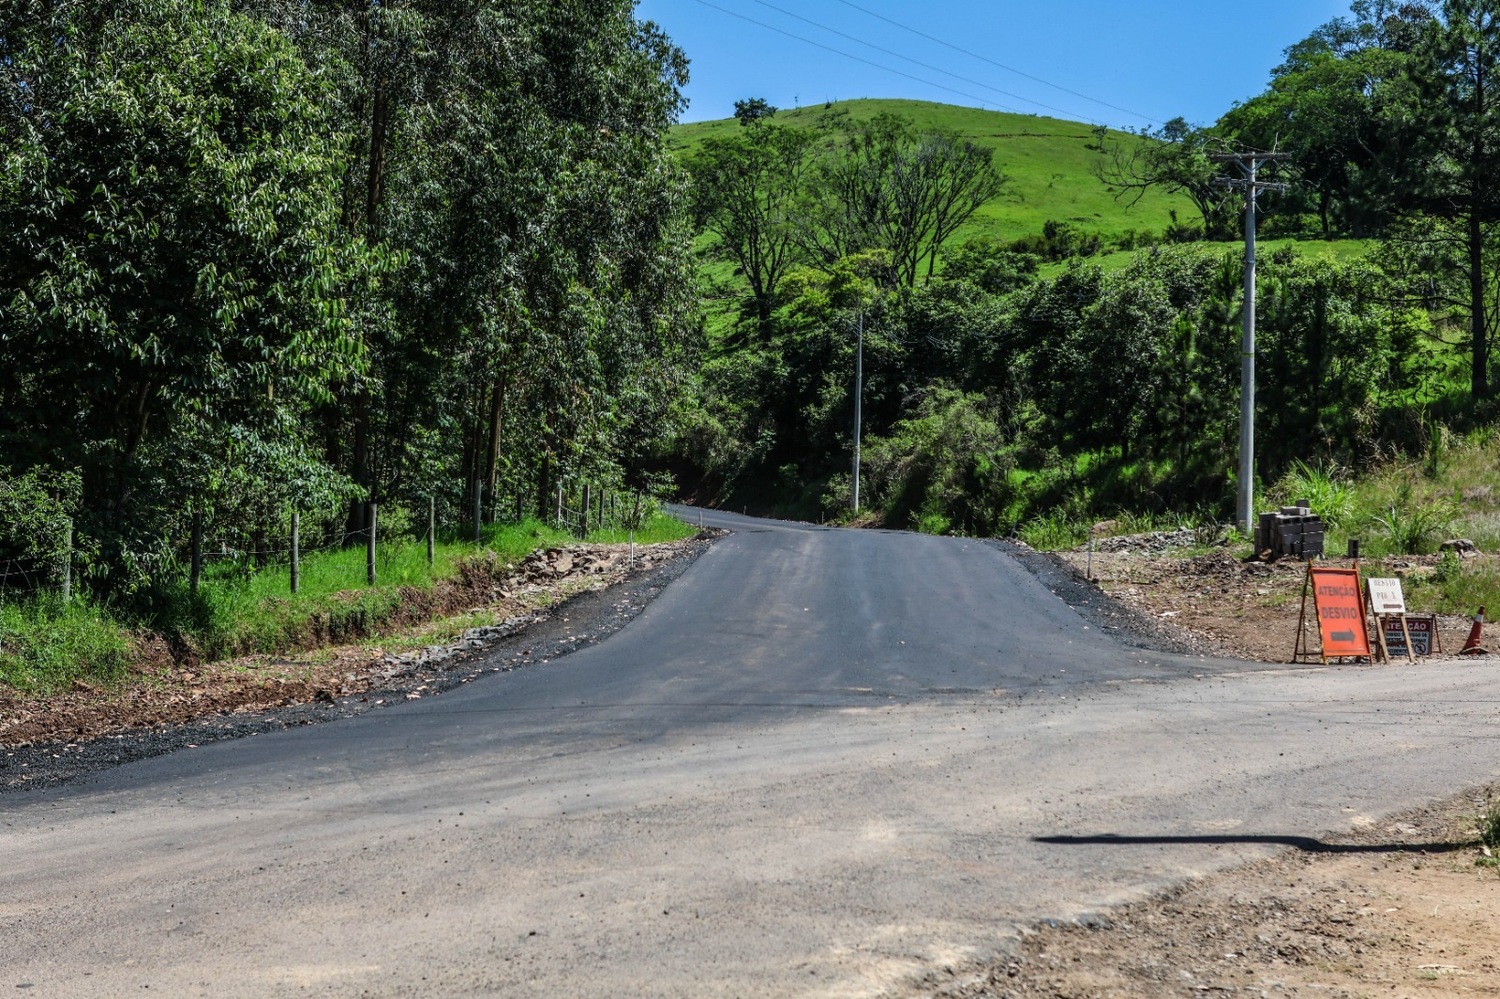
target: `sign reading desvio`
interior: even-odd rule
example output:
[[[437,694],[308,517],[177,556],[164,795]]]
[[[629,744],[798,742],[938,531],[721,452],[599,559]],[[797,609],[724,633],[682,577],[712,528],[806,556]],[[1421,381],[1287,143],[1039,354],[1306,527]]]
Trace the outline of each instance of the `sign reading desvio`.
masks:
[[[1310,568],[1324,657],[1367,656],[1371,655],[1366,624],[1363,595],[1357,569]]]

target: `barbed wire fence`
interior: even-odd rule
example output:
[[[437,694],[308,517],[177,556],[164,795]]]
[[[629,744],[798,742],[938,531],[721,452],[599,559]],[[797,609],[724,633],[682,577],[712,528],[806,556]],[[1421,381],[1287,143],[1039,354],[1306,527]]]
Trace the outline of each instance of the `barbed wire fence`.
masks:
[[[287,571],[289,595],[299,593],[303,563],[307,558],[364,546],[366,551],[364,584],[374,586],[380,581],[382,543],[389,552],[380,527],[381,503],[364,503],[363,525],[356,529],[319,530],[319,543],[304,544],[301,512],[292,513],[284,527],[251,529],[226,525],[215,533],[201,510],[190,515],[190,536],[185,543],[189,591],[198,593],[206,567],[228,563],[241,567],[246,577],[269,571]],[[568,477],[557,482],[551,518],[542,518],[553,527],[582,540],[597,531],[626,531],[632,539],[657,509],[656,499],[643,491],[599,485],[584,477]],[[48,592],[56,593],[65,604],[72,599],[76,542],[69,523],[67,553],[58,559],[32,558],[0,558],[0,613],[8,603]],[[436,496],[429,495],[412,504],[393,504],[405,512],[406,529],[391,532],[404,543],[425,540],[428,567],[435,565],[439,536],[439,508]],[[471,516],[457,515],[461,521],[448,539],[461,543],[483,544],[483,507],[478,503]],[[518,491],[490,504],[492,526],[504,512],[513,510],[518,524],[525,518],[527,496]],[[424,513],[426,529],[418,533],[410,528]],[[327,528],[327,521],[315,521],[320,528]],[[267,542],[279,530],[278,541]],[[180,559],[164,561],[181,566]]]
[[[596,486],[587,479],[564,479],[557,484],[553,525],[582,539],[595,531],[621,530],[633,533],[642,528],[656,508],[655,499],[638,490]]]

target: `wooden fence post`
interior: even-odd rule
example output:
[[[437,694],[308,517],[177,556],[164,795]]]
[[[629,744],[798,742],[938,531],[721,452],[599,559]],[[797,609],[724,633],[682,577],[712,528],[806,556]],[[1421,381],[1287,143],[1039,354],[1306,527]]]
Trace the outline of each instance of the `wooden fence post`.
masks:
[[[378,505],[372,501],[367,504],[367,524],[368,528],[367,541],[367,580],[370,586],[375,585],[377,577],[376,566],[376,557],[377,515]]]
[[[586,538],[589,532],[592,509],[591,484],[585,480],[583,487],[581,510],[581,527],[580,538]]]
[[[560,482],[557,487],[556,510],[555,522],[560,528],[563,523],[563,505],[564,487]]]
[[[70,517],[66,522],[65,539],[65,547],[61,569],[61,593],[62,601],[65,605],[71,601],[72,575],[72,555],[74,543],[74,529],[73,522]]]
[[[197,594],[201,577],[202,564],[203,519],[201,510],[194,510],[192,517],[190,567],[190,589],[193,594]]]
[[[300,575],[300,512],[293,511],[291,521],[290,558],[290,592],[295,595],[299,591]]]
[[[429,496],[429,518],[427,534],[427,560],[430,569],[434,564],[435,560],[435,496]]]

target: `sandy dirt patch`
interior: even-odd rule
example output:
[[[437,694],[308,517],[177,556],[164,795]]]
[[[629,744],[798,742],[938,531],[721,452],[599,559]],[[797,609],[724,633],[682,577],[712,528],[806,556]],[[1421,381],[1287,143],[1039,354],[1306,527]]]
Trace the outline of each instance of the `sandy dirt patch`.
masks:
[[[1211,876],[1157,897],[1117,909],[1089,925],[1050,923],[1029,929],[1014,960],[930,993],[950,999],[1156,999],[1171,996],[1325,997],[1329,999],[1372,997],[1462,997],[1500,996],[1500,875],[1475,842],[1475,817],[1496,791],[1486,788],[1338,842],[1310,842],[1279,857]]]

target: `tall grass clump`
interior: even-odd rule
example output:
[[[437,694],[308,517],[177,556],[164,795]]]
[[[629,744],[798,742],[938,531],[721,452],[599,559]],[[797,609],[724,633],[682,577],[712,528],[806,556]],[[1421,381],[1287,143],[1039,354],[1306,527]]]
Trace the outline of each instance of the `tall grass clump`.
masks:
[[[1424,554],[1432,551],[1439,539],[1451,530],[1455,512],[1445,500],[1430,500],[1423,502],[1415,500],[1410,482],[1399,485],[1394,498],[1370,519],[1377,539],[1388,554]]]
[[[1090,524],[1083,520],[1058,512],[1053,512],[1033,519],[1021,525],[1017,532],[1022,540],[1036,550],[1057,551],[1075,548],[1088,540]]]
[[[1476,832],[1484,855],[1475,862],[1480,865],[1494,867],[1500,860],[1496,855],[1500,850],[1500,803],[1488,800],[1476,817]]]
[[[660,512],[654,512],[644,518],[642,524],[633,530],[623,527],[608,527],[591,531],[587,539],[590,543],[607,544],[622,544],[633,540],[636,544],[652,544],[683,540],[693,537],[697,532],[696,526]]]
[[[1500,608],[1500,569],[1486,562],[1476,564],[1468,563],[1455,556],[1451,562],[1445,557],[1431,576],[1415,577],[1411,584],[1413,604],[1442,614],[1473,615],[1479,607]]]
[[[56,596],[34,596],[0,605],[0,683],[18,690],[43,693],[65,688],[77,680],[108,684],[120,678],[129,662],[132,645],[123,626],[102,609],[81,598],[65,604]]]
[[[1347,527],[1354,518],[1357,510],[1357,491],[1355,485],[1342,470],[1332,466],[1313,466],[1301,460],[1295,460],[1285,477],[1278,483],[1273,492],[1287,504],[1306,498],[1311,509],[1332,529]]]
[[[436,543],[433,564],[428,566],[425,539],[397,538],[379,543],[376,552],[376,584],[367,581],[365,548],[358,547],[311,553],[300,561],[298,593],[290,593],[290,568],[284,565],[259,569],[233,565],[218,566],[204,578],[196,597],[182,585],[168,629],[195,645],[200,654],[213,658],[256,652],[284,651],[295,646],[376,632],[394,618],[413,594],[431,591],[438,582],[456,576],[463,559],[491,554],[501,563],[518,561],[537,548],[569,544],[574,538],[537,520],[529,519],[518,524],[485,526],[479,542],[448,537]]]
[[[177,631],[192,641],[204,656],[221,657],[253,652],[273,652],[350,635],[376,634],[398,617],[413,599],[433,590],[438,583],[457,576],[465,560],[477,558],[503,565],[518,562],[536,549],[576,544],[577,538],[534,518],[516,524],[486,525],[479,541],[450,537],[436,543],[433,564],[428,566],[425,539],[395,539],[377,545],[375,586],[367,582],[365,548],[354,548],[314,553],[301,561],[298,594],[290,594],[290,568],[282,566],[247,572],[224,566],[205,579],[196,598],[181,594],[187,611]],[[696,528],[656,511],[645,517],[634,537],[641,544],[692,537]],[[587,540],[593,543],[625,543],[631,539],[628,529],[611,528],[592,531]]]
[[[358,636],[374,635],[424,612],[441,613],[443,608],[428,597],[441,582],[460,576],[469,560],[479,560],[481,572],[519,562],[536,549],[574,544],[578,539],[541,521],[531,518],[520,523],[485,526],[478,542],[457,536],[439,540],[429,567],[425,538],[394,537],[377,545],[375,586],[368,583],[364,547],[308,552],[299,562],[299,592],[291,594],[289,565],[255,567],[250,561],[224,561],[208,565],[196,594],[183,579],[165,587],[159,611],[153,619],[134,623],[168,637],[177,646],[209,660],[256,652],[285,652]],[[24,691],[46,692],[64,688],[74,681],[108,682],[121,676],[131,660],[132,644],[126,624],[83,597],[65,605],[55,596],[35,595],[0,602],[0,684]],[[644,545],[692,537],[697,529],[654,508],[642,510],[633,540]],[[628,528],[592,531],[588,540],[595,543],[624,543],[632,539]]]

